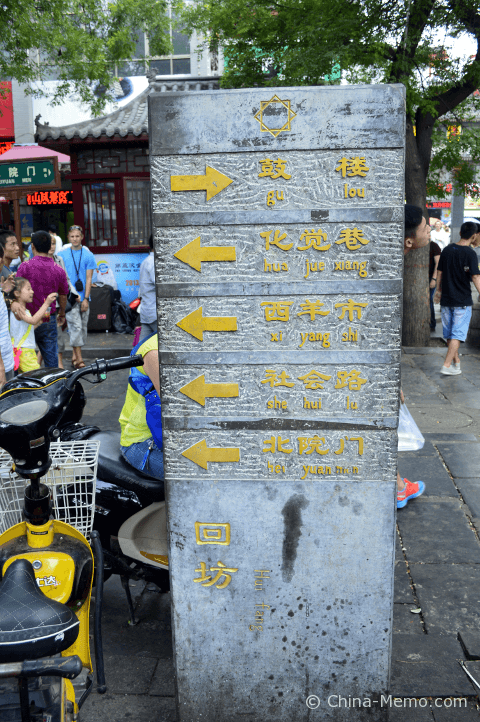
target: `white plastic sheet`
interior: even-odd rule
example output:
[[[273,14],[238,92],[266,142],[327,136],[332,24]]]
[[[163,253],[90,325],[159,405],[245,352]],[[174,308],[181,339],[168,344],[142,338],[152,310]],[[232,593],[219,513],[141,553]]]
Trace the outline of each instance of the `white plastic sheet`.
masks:
[[[415,451],[420,449],[424,446],[425,440],[412,416],[409,411],[405,403],[401,403],[400,407],[398,433],[398,451]]]

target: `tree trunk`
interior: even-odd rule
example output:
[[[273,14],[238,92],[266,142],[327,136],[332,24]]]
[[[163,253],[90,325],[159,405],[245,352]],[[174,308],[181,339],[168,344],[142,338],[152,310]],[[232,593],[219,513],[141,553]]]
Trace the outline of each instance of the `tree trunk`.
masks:
[[[418,347],[429,346],[430,332],[429,281],[428,277],[429,259],[429,245],[417,250],[412,250],[405,256],[404,271],[403,312],[402,346]],[[406,138],[406,180],[405,184],[406,202],[420,207],[426,215],[426,176],[419,155],[417,144],[418,140],[413,132],[413,125],[411,119],[407,117]]]

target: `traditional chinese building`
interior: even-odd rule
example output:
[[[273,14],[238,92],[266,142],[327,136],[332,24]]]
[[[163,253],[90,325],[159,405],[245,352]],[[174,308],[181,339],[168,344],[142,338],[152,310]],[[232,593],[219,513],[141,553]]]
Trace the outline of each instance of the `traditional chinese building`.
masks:
[[[71,191],[73,222],[85,229],[86,244],[98,258],[98,263],[107,264],[114,273],[124,301],[132,300],[137,296],[138,269],[148,247],[148,239],[152,230],[151,217],[148,117],[148,96],[154,92],[197,91],[218,89],[218,77],[179,77],[165,79],[158,75],[151,78],[148,87],[128,104],[106,116],[64,126],[55,127],[36,119],[36,141],[42,146],[69,155],[71,162],[71,172],[65,177],[66,191]]]
[[[41,158],[57,156],[61,182],[61,189],[34,191],[19,200],[20,206],[19,233],[24,240],[28,240],[34,231],[42,229],[46,230],[50,224],[55,224],[58,232],[63,239],[65,236],[66,228],[73,223],[73,208],[71,188],[71,182],[65,178],[70,171],[70,159],[68,155],[34,145],[19,144],[13,146],[0,156],[1,161],[15,162],[20,161],[35,161]],[[12,201],[6,200],[2,205],[2,223],[6,225],[13,222],[15,214]]]

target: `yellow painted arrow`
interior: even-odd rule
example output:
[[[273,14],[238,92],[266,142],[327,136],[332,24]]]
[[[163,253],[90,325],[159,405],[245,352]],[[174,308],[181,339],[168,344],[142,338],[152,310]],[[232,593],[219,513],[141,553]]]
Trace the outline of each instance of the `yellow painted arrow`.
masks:
[[[215,169],[207,165],[205,175],[189,175],[171,176],[171,191],[185,191],[206,190],[206,200],[208,201],[234,181]]]
[[[201,467],[208,470],[208,462],[239,462],[240,458],[240,449],[235,447],[223,448],[219,447],[215,448],[208,448],[205,439],[185,450],[182,455]]]
[[[201,246],[201,237],[199,236],[174,254],[174,257],[201,273],[201,263],[209,261],[236,261],[236,246]]]
[[[236,383],[205,383],[205,375],[201,375],[178,390],[182,393],[202,406],[205,406],[205,398],[231,398],[239,396],[239,385]]]
[[[179,321],[176,325],[180,328],[199,340],[203,341],[203,335],[204,331],[237,331],[237,317],[203,317],[203,307],[200,307]]]

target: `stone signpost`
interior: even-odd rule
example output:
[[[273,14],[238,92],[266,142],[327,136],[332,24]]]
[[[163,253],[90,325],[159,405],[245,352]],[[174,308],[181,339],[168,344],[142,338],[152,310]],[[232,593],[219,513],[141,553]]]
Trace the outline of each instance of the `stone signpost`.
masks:
[[[312,720],[382,719],[385,712],[380,697],[388,689],[392,624],[394,541],[403,245],[404,161],[404,87],[387,85],[158,93],[150,97],[151,162],[164,443],[178,712],[179,722],[300,722]]]

